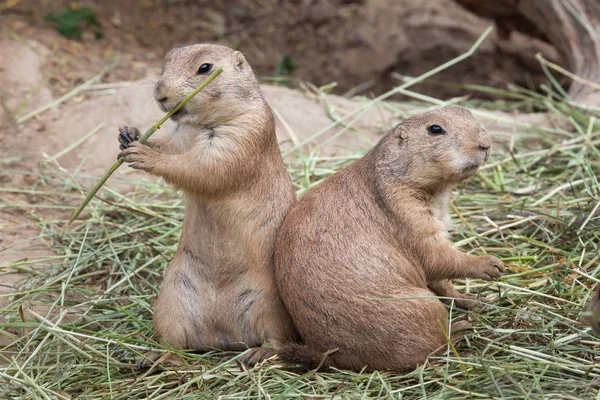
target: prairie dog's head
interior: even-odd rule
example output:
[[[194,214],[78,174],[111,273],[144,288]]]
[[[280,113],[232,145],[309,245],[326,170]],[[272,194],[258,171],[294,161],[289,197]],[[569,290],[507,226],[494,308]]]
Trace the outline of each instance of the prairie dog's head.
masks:
[[[176,113],[171,118],[179,124],[196,125],[215,125],[226,122],[256,107],[264,107],[257,81],[251,68],[242,53],[221,45],[205,44],[197,44],[173,49],[166,54],[163,66],[163,71],[155,87],[154,96],[159,106],[163,111],[168,112],[193,91],[217,69],[222,66],[226,69]]]
[[[478,169],[488,158],[491,150],[492,140],[489,134],[482,128],[478,126],[470,111],[463,107],[451,106],[412,116],[397,126],[383,138],[377,150],[377,168],[387,176],[399,181],[405,182],[422,189],[432,189],[441,188],[458,183],[474,175]]]

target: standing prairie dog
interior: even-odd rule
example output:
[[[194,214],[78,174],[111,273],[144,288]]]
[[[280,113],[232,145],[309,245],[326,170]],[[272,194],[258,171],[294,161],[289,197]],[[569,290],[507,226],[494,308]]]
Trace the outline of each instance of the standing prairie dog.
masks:
[[[262,95],[252,69],[241,53],[220,45],[199,44],[172,49],[165,57],[163,72],[155,87],[154,96],[162,111],[171,110],[209,76],[217,67],[224,66],[226,70],[171,117],[178,125],[172,134],[164,139],[152,139],[143,144],[136,141],[140,133],[134,128],[121,127],[120,131],[121,157],[132,167],[163,178],[169,183],[185,192],[186,205],[180,241],[175,257],[168,267],[156,303],[153,320],[154,332],[165,342],[178,349],[205,351],[216,349],[235,350],[253,348],[242,361],[251,365],[273,354],[273,349],[258,347],[264,344],[274,347],[293,338],[294,330],[291,320],[278,294],[273,277],[273,248],[276,235],[289,208],[295,200],[295,194],[278,146],[273,115]]]
[[[437,296],[459,295],[450,280],[456,278],[477,278],[489,280],[500,276],[504,266],[496,257],[467,255],[454,248],[448,238],[447,209],[451,187],[474,174],[489,155],[492,142],[490,136],[478,126],[468,110],[458,107],[448,107],[411,117],[393,129],[363,158],[338,172],[313,189],[291,208],[280,230],[275,248],[275,276],[282,297],[303,341],[303,345],[286,344],[280,353],[282,359],[315,368],[328,353],[323,365],[355,370],[367,369],[408,370],[425,361],[428,355],[447,342],[438,322],[447,327],[447,310]]]

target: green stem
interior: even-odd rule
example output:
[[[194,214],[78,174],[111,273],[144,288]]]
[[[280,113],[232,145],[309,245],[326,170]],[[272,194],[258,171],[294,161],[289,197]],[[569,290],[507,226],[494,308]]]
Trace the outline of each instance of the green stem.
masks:
[[[185,98],[173,109],[169,112],[159,121],[145,132],[139,139],[139,143],[144,143],[156,130],[176,112],[198,93],[202,90],[225,69],[221,67],[214,72],[199,86],[189,95]],[[71,224],[75,220],[99,190],[113,173],[117,169],[120,167],[123,162],[122,157],[118,161],[113,164],[110,168],[96,184],[86,197],[82,203],[72,214],[66,224],[67,229]]]

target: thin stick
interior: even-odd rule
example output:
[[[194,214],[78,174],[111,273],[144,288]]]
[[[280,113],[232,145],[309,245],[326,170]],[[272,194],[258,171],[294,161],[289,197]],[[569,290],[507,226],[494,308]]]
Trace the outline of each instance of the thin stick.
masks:
[[[600,91],[600,85],[586,79],[582,78],[567,70],[561,67],[560,66],[549,61],[544,58],[541,53],[537,53],[535,56],[538,61],[548,66],[549,67],[579,83],[586,85]]]
[[[101,72],[80,85],[68,93],[62,96],[56,100],[49,103],[23,116],[16,119],[17,124],[21,124],[27,120],[38,115],[59,105],[93,84],[95,82],[102,78],[104,75],[114,69],[118,63],[117,60],[103,70]]]
[[[61,157],[69,152],[86,141],[100,131],[104,127],[104,123],[101,123],[81,138],[72,144],[68,147],[49,157],[44,161],[51,162]]]
[[[61,63],[54,68],[48,77],[47,77],[35,87],[30,92],[26,94],[25,98],[22,100],[14,114],[15,119],[19,117],[24,108],[31,99],[34,96],[53,78],[55,77],[61,67],[62,68],[66,63],[66,61],[62,61]]]
[[[168,113],[159,121],[151,127],[140,137],[139,142],[144,143],[155,131],[159,129],[161,125],[198,93],[202,90],[225,69],[221,67],[214,72],[199,86],[189,95],[185,98],[173,109]],[[115,162],[89,193],[86,197],[83,202],[73,213],[66,224],[66,228],[69,228],[71,224],[79,215],[116,169],[118,169],[123,162],[121,157],[117,162]]]

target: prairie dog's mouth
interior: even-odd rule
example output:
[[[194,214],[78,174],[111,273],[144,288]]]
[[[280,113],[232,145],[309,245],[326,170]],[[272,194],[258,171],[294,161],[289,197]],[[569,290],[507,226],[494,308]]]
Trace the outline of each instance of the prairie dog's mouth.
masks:
[[[185,107],[182,107],[171,116],[171,119],[175,121],[176,121],[186,114],[186,112]]]
[[[473,173],[480,167],[480,163],[474,162],[472,162],[463,167],[462,171],[464,174],[468,174]]]
[[[487,149],[486,151],[485,149],[484,160],[483,162],[485,162],[489,159],[490,155],[490,153],[491,153],[489,149]]]

